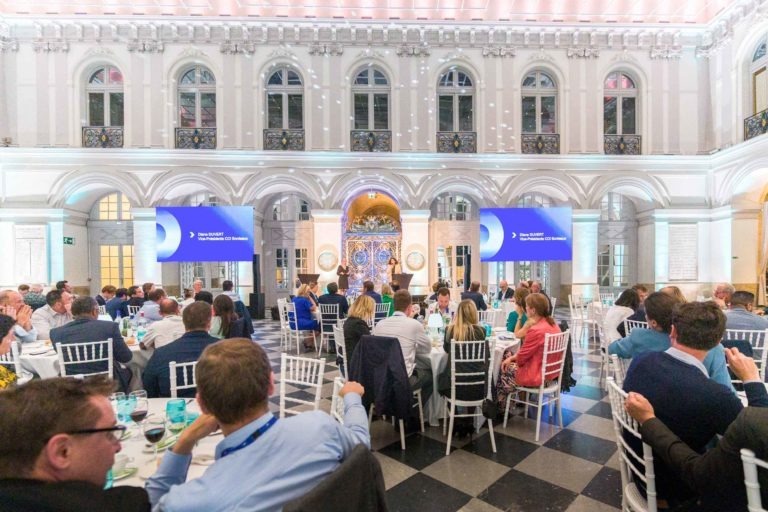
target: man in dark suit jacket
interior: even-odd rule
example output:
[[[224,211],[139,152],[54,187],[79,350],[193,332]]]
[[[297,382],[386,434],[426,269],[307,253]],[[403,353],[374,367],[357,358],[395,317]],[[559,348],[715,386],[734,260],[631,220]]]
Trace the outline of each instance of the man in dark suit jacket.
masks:
[[[640,431],[644,441],[652,447],[655,455],[661,458],[670,469],[700,496],[700,510],[724,511],[746,511],[747,501],[744,483],[743,466],[739,451],[743,448],[751,449],[759,459],[768,459],[768,407],[748,407],[742,410],[728,428],[717,446],[702,455],[687,445],[656,416],[652,404],[640,393],[630,393],[626,402],[627,411],[641,424]],[[729,366],[743,382],[759,382],[759,374],[754,359],[729,349]],[[762,493],[763,504],[768,502],[768,472],[758,472]]]
[[[469,299],[473,301],[477,307],[478,311],[487,311],[487,306],[481,293],[479,293],[480,285],[480,281],[472,281],[470,285],[470,290],[466,292],[461,293],[461,300]]]
[[[132,286],[128,288],[128,295],[129,299],[125,302],[121,303],[120,307],[121,317],[126,318],[130,316],[128,306],[135,306],[141,308],[145,302],[145,298],[143,289],[139,286]]]
[[[169,363],[173,361],[177,363],[183,363],[197,361],[204,349],[209,345],[220,340],[208,334],[210,327],[212,313],[210,305],[202,301],[197,301],[183,308],[182,318],[186,331],[180,338],[156,350],[148,362],[143,374],[143,384],[149,398],[164,397],[170,397],[170,377]],[[195,389],[187,389],[179,392],[179,397],[195,397]]]
[[[369,296],[374,299],[374,302],[378,304],[382,303],[381,295],[374,291],[374,283],[368,280],[363,283],[363,294]]]
[[[497,292],[496,299],[499,300],[506,300],[510,299],[514,297],[514,289],[510,288],[506,280],[501,280],[499,283],[499,291]]]
[[[132,374],[130,369],[123,367],[118,363],[128,363],[132,358],[132,354],[121,335],[118,325],[114,322],[97,319],[99,314],[98,305],[94,298],[89,296],[82,296],[72,301],[71,310],[74,320],[70,323],[50,330],[51,341],[55,345],[59,343],[64,344],[90,342],[112,339],[114,363],[114,378],[119,382],[122,389],[127,390]],[[106,370],[104,363],[87,363],[68,366],[67,373],[92,373]]]
[[[348,312],[349,306],[347,298],[337,293],[338,291],[338,286],[335,282],[331,282],[327,286],[328,293],[322,295],[318,297],[319,304],[338,304],[339,318],[346,318]]]

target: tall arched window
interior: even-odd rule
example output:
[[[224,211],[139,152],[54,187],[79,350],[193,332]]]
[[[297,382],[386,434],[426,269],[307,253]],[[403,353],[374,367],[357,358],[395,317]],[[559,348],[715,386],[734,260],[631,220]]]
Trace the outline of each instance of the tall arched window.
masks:
[[[182,74],[178,84],[179,124],[180,128],[216,128],[216,84],[214,74],[204,66],[197,65],[185,70]]]
[[[517,204],[518,207],[551,207],[553,203],[550,197],[540,193],[536,192],[528,193],[523,195],[518,199]]]
[[[87,101],[87,125],[91,127],[124,127],[124,106],[123,77],[119,69],[113,66],[102,66],[91,73],[86,85]]]
[[[134,284],[134,252],[132,223],[131,204],[125,195],[119,192],[115,192],[103,196],[92,208],[88,227],[91,246],[91,258],[97,262],[99,280],[93,283],[97,290],[109,284],[118,287],[127,287]]]
[[[446,193],[441,195],[435,200],[433,214],[437,220],[467,221],[473,219],[473,213],[472,200],[460,193]]]
[[[275,221],[306,221],[310,220],[310,214],[311,210],[309,202],[294,195],[286,195],[274,201],[271,210],[271,218]]]
[[[604,84],[604,135],[632,135],[637,133],[637,124],[636,120],[637,110],[637,89],[634,81],[628,74],[621,72],[612,72],[606,78]]]
[[[473,102],[474,88],[473,81],[469,74],[459,68],[451,68],[440,75],[437,88],[439,117],[438,118],[438,131],[443,132],[455,132],[460,131],[471,132],[474,128],[474,121]]]
[[[750,68],[752,80],[752,114],[759,113],[768,108],[768,73],[767,69],[768,61],[768,38],[763,37],[754,51]]]
[[[303,129],[303,84],[300,75],[293,69],[286,67],[282,67],[270,73],[266,86],[267,116],[267,128],[272,129]]]
[[[602,197],[600,207],[601,213],[598,228],[598,259],[597,263],[598,283],[601,288],[617,292],[635,282],[635,270],[637,258],[637,232],[636,209],[634,204],[627,196],[614,192],[608,192]]]
[[[389,130],[389,105],[390,85],[386,75],[378,68],[370,66],[356,74],[352,87],[354,116],[354,130]]]
[[[558,133],[557,126],[557,85],[550,75],[542,71],[532,71],[525,76],[522,83],[522,133],[549,134]]]

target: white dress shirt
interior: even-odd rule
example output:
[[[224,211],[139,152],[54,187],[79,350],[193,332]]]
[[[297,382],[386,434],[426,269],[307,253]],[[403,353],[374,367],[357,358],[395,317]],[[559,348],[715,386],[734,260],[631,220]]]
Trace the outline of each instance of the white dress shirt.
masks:
[[[33,312],[31,319],[33,327],[37,332],[37,340],[46,340],[50,339],[50,330],[54,328],[60,327],[72,321],[73,317],[69,312],[63,313],[58,313],[47,304]]]
[[[373,335],[378,336],[395,337],[399,340],[405,363],[407,373],[409,377],[414,373],[416,354],[429,354],[431,350],[431,341],[425,332],[424,327],[419,321],[408,317],[402,312],[396,311],[393,315],[380,321],[375,327],[373,331]]]
[[[142,342],[147,349],[153,348],[159,348],[168,344],[178,339],[185,333],[185,329],[181,315],[170,315],[164,317],[162,320],[151,323],[148,327]]]

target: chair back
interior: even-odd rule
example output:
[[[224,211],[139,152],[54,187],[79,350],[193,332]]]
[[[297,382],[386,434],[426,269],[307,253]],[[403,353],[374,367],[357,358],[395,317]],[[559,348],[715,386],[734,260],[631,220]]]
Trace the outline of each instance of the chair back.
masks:
[[[557,301],[557,297],[553,297],[551,298],[550,298],[552,310],[552,314],[554,317],[554,314],[556,306]]]
[[[333,391],[331,399],[331,404],[330,415],[341,424],[344,425],[344,403],[343,399],[339,394],[340,391],[344,384],[344,380],[340,377],[335,377],[333,385]]]
[[[610,292],[611,293],[606,292],[602,292],[598,295],[600,295],[600,300],[601,304],[605,307],[609,307],[614,305],[615,300],[615,296],[614,293]]]
[[[652,449],[646,443],[642,443],[642,453],[638,453],[627,441],[624,434],[632,436],[638,440],[642,440],[637,422],[629,415],[624,406],[627,395],[610,376],[607,381],[618,451],[623,494],[622,501],[624,510],[639,510],[649,512],[657,512],[657,498]],[[646,497],[644,500],[637,486],[638,480],[644,484],[646,491]]]
[[[624,361],[615,354],[610,355],[611,360],[611,364],[613,372],[613,376],[615,383],[619,386],[623,386],[623,381],[625,376],[626,370],[625,371]]]
[[[588,302],[585,302],[584,298],[580,295],[569,294],[569,305],[571,320],[573,322],[580,322],[586,319],[587,317]]]
[[[57,343],[56,347],[60,368],[60,376],[64,377],[75,375],[87,376],[104,374],[113,379],[113,340],[110,338],[104,341],[73,343]],[[102,366],[105,370],[97,370]]]
[[[177,363],[174,361],[169,362],[169,373],[171,398],[178,398],[178,391],[183,391],[188,389],[192,390],[196,389],[195,369],[197,364],[197,361],[182,363]]]
[[[277,304],[281,329],[289,329],[288,323],[287,312],[286,306],[287,302],[285,299],[278,299]]]
[[[99,315],[107,315],[106,305],[98,305]]]
[[[768,358],[768,329],[762,330],[752,330],[726,329],[722,340],[724,345],[728,346],[739,345],[733,342],[748,342],[752,351],[751,356],[754,358],[759,370],[762,380],[765,381],[766,375],[766,366]]]
[[[339,319],[339,304],[319,304],[321,316],[322,332],[332,332],[332,327],[336,326]]]
[[[451,400],[455,401],[457,405],[465,405],[470,402],[456,399],[457,387],[476,386],[483,386],[484,392],[483,396],[474,402],[481,402],[490,392],[492,373],[487,370],[493,367],[492,361],[486,361],[487,340],[473,341],[457,341],[452,338],[450,342],[451,358]],[[467,363],[483,364],[481,371],[468,371],[464,369]]]
[[[478,311],[478,321],[480,324],[487,323],[491,325],[492,327],[496,325],[496,321],[499,311],[493,310],[487,310],[485,311]]]
[[[375,308],[373,322],[373,326],[388,316],[391,308],[391,303],[376,303]]]
[[[562,381],[562,375],[565,362],[565,353],[569,342],[570,330],[564,331],[566,332],[545,334],[542,368],[542,375],[541,388],[543,389],[546,385],[546,376],[555,374],[559,375],[556,378],[558,384]]]
[[[627,337],[633,329],[638,328],[642,328],[646,329],[649,328],[648,322],[644,321],[632,320],[626,319],[624,320],[625,334]]]
[[[11,351],[4,355],[0,355],[0,365],[8,367],[16,374],[17,378],[21,378],[22,374],[22,369],[19,357],[19,350],[18,341],[14,340],[11,345]]]
[[[298,356],[292,356],[282,353],[281,358],[280,389],[280,417],[284,418],[286,414],[298,414],[305,411],[286,410],[286,402],[309,406],[314,410],[319,410],[325,367],[325,359],[306,358]],[[289,392],[287,388],[289,384],[293,387],[307,388],[302,390],[310,393],[315,392],[313,401],[287,396]]]
[[[285,310],[285,321],[287,329],[296,331],[298,327],[296,316],[296,309],[294,303],[286,302],[284,306]]]
[[[129,316],[133,316],[138,314],[141,307],[139,306],[133,306],[129,305],[130,306],[127,306]]]
[[[343,329],[343,324],[339,325],[335,325],[332,327],[336,349],[337,355],[342,358],[344,371],[341,373],[343,381],[346,381],[347,377],[348,367],[348,360]]]
[[[747,498],[748,512],[768,512],[762,505],[761,490],[758,478],[758,467],[764,471],[768,471],[768,461],[757,458],[754,452],[744,448],[740,450],[743,467]]]

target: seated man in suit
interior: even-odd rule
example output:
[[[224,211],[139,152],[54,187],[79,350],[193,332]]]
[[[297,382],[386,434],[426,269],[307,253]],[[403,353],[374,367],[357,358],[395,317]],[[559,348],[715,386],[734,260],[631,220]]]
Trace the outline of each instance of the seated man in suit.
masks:
[[[101,293],[96,295],[95,299],[100,306],[106,306],[107,302],[112,299],[115,295],[116,291],[116,287],[112,285],[107,285],[102,288]]]
[[[115,296],[107,302],[106,307],[107,313],[114,319],[116,318],[118,313],[120,312],[122,303],[128,301],[127,296],[128,290],[125,288],[118,288],[115,293]]]
[[[695,451],[702,453],[709,442],[718,434],[723,435],[729,426],[743,409],[740,399],[728,388],[711,379],[703,362],[712,348],[718,345],[725,329],[725,316],[713,301],[688,303],[678,305],[673,316],[670,335],[671,347],[664,351],[653,351],[640,354],[634,357],[624,381],[624,391],[643,394],[652,405],[658,418]],[[692,498],[694,494],[684,483],[678,480],[662,460],[654,461],[656,472],[656,482],[660,498],[666,499],[674,507]],[[744,383],[750,406],[768,406],[768,394],[760,381]],[[638,445],[635,439],[627,439],[631,443]]]
[[[374,291],[374,282],[368,280],[363,283],[363,294],[369,296],[373,299],[376,304],[382,304],[382,298],[380,294]]]
[[[486,311],[488,307],[487,306],[481,293],[479,292],[480,288],[480,281],[472,281],[470,285],[469,291],[461,293],[461,299],[463,300],[468,299],[473,301],[477,307],[478,311]]]
[[[148,362],[143,375],[144,388],[150,398],[161,397],[170,397],[170,379],[169,362],[183,363],[197,361],[203,350],[209,345],[219,340],[209,334],[212,315],[211,307],[207,302],[197,301],[183,309],[182,318],[186,332],[178,339],[162,347],[157,348]],[[195,391],[191,389],[180,391],[179,396],[186,397],[195,397]]]
[[[397,338],[400,343],[407,373],[412,390],[422,389],[422,403],[427,403],[432,393],[433,383],[431,367],[428,362],[421,358],[417,359],[417,355],[428,356],[431,351],[431,342],[420,322],[412,318],[412,311],[419,306],[412,304],[410,293],[406,290],[400,290],[394,294],[393,306],[395,311],[393,315],[378,322],[373,331],[374,336],[384,336]]]
[[[625,406],[627,410],[641,425],[640,430],[643,439],[675,474],[699,495],[697,509],[722,512],[747,510],[747,500],[740,450],[746,448],[755,452],[756,456],[764,460],[768,458],[768,407],[748,407],[742,410],[728,428],[716,447],[701,455],[687,445],[656,416],[652,405],[642,394],[631,392],[628,397]],[[755,360],[740,353],[735,349],[729,349],[726,353],[729,366],[742,382],[761,382]],[[768,472],[759,472],[763,503],[768,503]]]
[[[57,378],[32,381],[24,385],[0,393],[0,468],[0,509],[18,511],[64,511],[85,510],[145,512],[151,510],[147,491],[139,487],[123,486],[104,489],[107,473],[114,463],[115,455],[121,448],[119,439],[126,427],[117,424],[108,396],[114,391],[113,381],[102,376],[82,380],[71,378]]]
[[[90,342],[112,339],[113,354],[114,362],[113,368],[114,378],[120,383],[120,387],[124,390],[128,389],[132,373],[130,369],[123,367],[118,363],[128,363],[132,358],[132,354],[121,335],[118,324],[111,321],[98,320],[99,311],[97,301],[91,296],[81,296],[72,302],[71,311],[74,320],[60,327],[51,329],[50,334],[51,341],[55,345],[59,343],[64,344]],[[106,370],[102,362],[68,366],[68,372],[92,373]]]
[[[319,304],[331,304],[329,305],[337,304],[339,317],[340,319],[346,318],[348,312],[349,306],[347,299],[342,295],[338,294],[338,285],[334,282],[332,282],[327,285],[327,293],[318,297]]]
[[[513,298],[514,294],[514,289],[510,288],[506,280],[501,280],[499,283],[499,289],[496,296],[496,300],[507,300]]]

